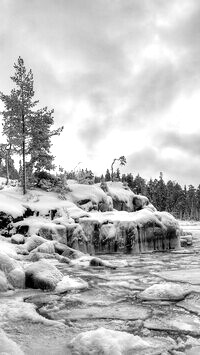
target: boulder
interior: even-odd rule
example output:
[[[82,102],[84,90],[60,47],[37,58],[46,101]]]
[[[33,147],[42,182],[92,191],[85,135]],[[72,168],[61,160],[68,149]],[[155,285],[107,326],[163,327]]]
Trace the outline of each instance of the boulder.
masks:
[[[79,251],[69,247],[66,247],[65,251],[63,252],[62,256],[72,259],[76,259],[81,257],[85,255],[85,254]]]
[[[24,244],[25,240],[25,239],[24,235],[20,234],[16,234],[12,235],[11,239],[11,243],[16,244]]]
[[[0,269],[5,275],[8,281],[13,287],[20,288],[24,288],[25,284],[25,275],[24,271],[19,263],[15,260],[11,258],[7,255],[3,253],[0,253]]]
[[[55,242],[53,241],[49,241],[45,242],[38,246],[35,251],[39,252],[40,253],[54,254],[55,252]]]
[[[136,350],[138,354],[140,350],[146,351],[149,347],[149,343],[138,336],[133,335],[125,332],[116,331],[108,329],[102,328],[81,333],[74,338],[69,345],[72,355],[78,354],[81,355],[92,355],[96,354],[113,355],[117,355],[134,354]]]
[[[39,288],[45,290],[54,290],[58,282],[62,280],[63,276],[62,274],[56,267],[45,260],[40,260],[28,266],[25,271],[26,281],[25,280],[26,287],[33,288]]]
[[[183,235],[185,236],[180,236],[180,242],[182,247],[189,246],[191,246],[193,243],[193,236],[191,235]]]
[[[89,287],[88,283],[80,278],[72,278],[67,275],[63,277],[61,281],[59,281],[55,289],[55,292],[59,293],[63,293],[72,290],[77,290],[86,289]]]
[[[158,300],[175,301],[179,301],[184,299],[186,295],[188,295],[191,291],[187,288],[182,285],[173,283],[164,283],[159,284],[155,284],[149,287],[139,294],[139,298],[143,300]]]
[[[42,237],[37,235],[31,235],[31,236],[27,238],[25,243],[24,245],[25,249],[29,252],[35,249],[43,243],[47,242],[45,241],[47,240]]]

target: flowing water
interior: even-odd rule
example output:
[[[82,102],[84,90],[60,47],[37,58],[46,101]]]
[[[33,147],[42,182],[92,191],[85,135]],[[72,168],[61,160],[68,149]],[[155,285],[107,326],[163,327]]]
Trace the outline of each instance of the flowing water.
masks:
[[[128,332],[132,334],[150,338],[158,336],[165,338],[169,336],[180,344],[180,351],[185,354],[195,355],[200,354],[199,340],[200,336],[200,225],[194,227],[189,226],[183,228],[189,230],[193,228],[194,244],[179,252],[149,253],[134,256],[121,254],[100,255],[101,258],[116,264],[116,269],[110,269],[102,267],[70,267],[64,263],[56,265],[64,274],[87,281],[89,288],[82,290],[70,291],[61,295],[57,295],[52,292],[45,292],[34,290],[26,290],[5,295],[1,295],[0,302],[1,309],[0,314],[2,327],[10,337],[20,345],[26,355],[59,355],[70,354],[67,345],[74,336],[82,332],[100,327]],[[191,270],[199,271],[199,282],[193,283],[193,293],[188,296],[190,308],[184,304],[176,301],[156,300],[143,301],[138,297],[141,291],[154,284],[161,284],[166,282],[159,273],[163,271],[172,271],[179,270],[180,279],[176,282],[183,284],[182,275]],[[31,314],[33,304],[36,308],[38,314],[44,318],[38,318]],[[191,286],[190,281],[184,284],[187,287]]]

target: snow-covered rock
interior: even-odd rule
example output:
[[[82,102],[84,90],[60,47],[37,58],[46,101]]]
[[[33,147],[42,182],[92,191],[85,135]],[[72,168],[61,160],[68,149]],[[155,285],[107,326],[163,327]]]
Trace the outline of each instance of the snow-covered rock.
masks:
[[[55,288],[58,283],[63,277],[62,273],[53,265],[48,262],[45,260],[40,260],[30,265],[25,269],[26,281],[26,287],[35,288],[39,288],[45,290],[55,289]]]
[[[24,235],[20,234],[16,234],[12,235],[11,239],[11,243],[16,244],[23,244],[25,241],[25,239]]]
[[[188,295],[191,291],[190,290],[182,285],[173,283],[162,283],[160,284],[155,284],[149,287],[139,294],[139,297],[143,300],[165,300],[174,301],[183,300],[187,294]]]
[[[135,195],[130,189],[129,187],[123,185],[123,183],[119,182],[111,182],[111,181],[106,183],[107,185],[107,194],[112,198],[113,202],[113,208],[119,211],[133,211],[133,198]]]
[[[149,343],[138,336],[133,335],[125,332],[116,331],[108,329],[103,328],[99,328],[96,330],[88,331],[80,334],[73,339],[69,345],[69,347],[73,355],[77,354],[82,355],[92,355],[96,354],[109,355],[117,355],[134,354],[134,351],[136,351],[148,349]]]
[[[20,348],[13,340],[9,339],[5,332],[1,329],[0,330],[0,354],[5,355],[24,355],[23,351]]]
[[[36,235],[31,235],[31,236],[27,238],[25,244],[24,243],[24,248],[29,252],[33,250],[42,244],[46,242],[46,238],[45,240],[43,237]]]
[[[55,289],[55,292],[59,293],[63,293],[68,291],[71,290],[79,290],[88,288],[88,283],[85,281],[79,278],[75,279],[76,278],[72,278],[67,275],[63,277],[61,281],[59,281]]]
[[[90,185],[74,183],[70,184],[70,181],[68,182],[71,192],[68,193],[68,198],[79,207],[85,210],[86,211],[95,210],[99,210],[103,208],[108,208],[109,202],[106,193],[97,185]]]
[[[11,258],[7,255],[1,252],[0,253],[0,269],[5,275],[8,281],[13,287],[18,288],[24,288],[25,284],[25,275],[24,271],[21,266],[20,263],[15,260]]]
[[[55,242],[53,241],[48,241],[46,242],[45,242],[38,246],[35,250],[36,251],[40,253],[44,253],[51,254],[55,253]]]

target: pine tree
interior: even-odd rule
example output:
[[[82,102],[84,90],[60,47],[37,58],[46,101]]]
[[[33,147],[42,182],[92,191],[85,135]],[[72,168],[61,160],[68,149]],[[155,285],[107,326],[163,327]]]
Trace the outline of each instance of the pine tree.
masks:
[[[111,181],[111,175],[109,169],[107,169],[106,172],[105,177],[105,181]]]
[[[22,166],[23,176],[22,180],[23,194],[26,194],[27,184],[27,167],[30,175],[34,168],[38,170],[43,168],[49,170],[53,167],[52,163],[53,157],[50,153],[50,139],[52,135],[59,135],[63,128],[62,127],[55,131],[51,132],[50,129],[53,123],[52,111],[48,111],[46,107],[39,110],[34,110],[34,109],[38,102],[33,100],[34,96],[33,81],[33,75],[31,70],[27,71],[25,67],[23,59],[19,57],[17,62],[14,66],[15,72],[11,78],[17,87],[11,90],[10,96],[0,93],[0,97],[4,104],[5,110],[2,112],[3,116],[3,133],[7,138],[7,142],[11,145],[14,152],[22,156]],[[28,154],[30,156],[30,160],[28,164],[26,162]]]
[[[114,165],[116,161],[119,161],[120,165],[123,166],[126,164],[126,160],[125,156],[120,156],[119,158],[115,158],[112,163],[111,166],[111,178],[113,182],[114,178]]]

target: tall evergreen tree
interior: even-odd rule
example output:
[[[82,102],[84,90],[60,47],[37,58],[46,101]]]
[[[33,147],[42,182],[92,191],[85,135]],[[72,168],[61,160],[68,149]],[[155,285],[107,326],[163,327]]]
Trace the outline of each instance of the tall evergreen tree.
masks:
[[[10,94],[6,95],[0,92],[0,99],[4,102],[5,110],[2,112],[3,116],[3,133],[7,138],[7,142],[12,145],[12,149],[22,157],[22,163],[23,179],[22,177],[23,194],[25,194],[27,189],[27,179],[26,175],[27,171],[27,154],[31,158],[28,165],[30,174],[34,168],[38,170],[43,168],[49,170],[53,167],[52,164],[53,157],[50,153],[50,139],[52,135],[58,135],[62,131],[63,127],[51,132],[50,129],[53,123],[53,111],[49,111],[45,108],[38,110],[34,109],[38,102],[39,101],[34,101],[33,76],[31,69],[27,73],[23,59],[19,56],[17,63],[14,64],[15,73],[11,78],[17,88],[12,89]]]
[[[111,175],[109,169],[107,169],[106,172],[105,177],[105,181],[111,181]]]

